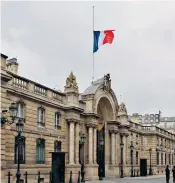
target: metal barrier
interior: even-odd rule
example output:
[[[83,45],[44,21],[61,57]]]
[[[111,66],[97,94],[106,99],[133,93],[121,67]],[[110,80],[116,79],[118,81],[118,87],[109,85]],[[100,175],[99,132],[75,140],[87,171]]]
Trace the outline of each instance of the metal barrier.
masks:
[[[80,183],[80,171],[77,173],[72,173],[72,171],[70,171],[70,176],[69,183],[73,183],[72,176],[72,174],[78,174],[78,176],[77,183]],[[66,174],[68,174],[67,172]]]
[[[30,174],[26,171],[24,175],[23,173],[24,177],[24,183],[31,183],[27,181],[29,180],[28,179],[29,177],[27,176],[33,175],[37,175],[37,181],[35,182],[40,183],[41,183],[41,175],[49,175],[49,182],[47,183],[52,183],[52,172],[46,173],[40,173],[40,171],[36,174]],[[71,173],[64,173],[66,174],[70,174],[70,176],[69,183],[73,183],[72,176],[72,174],[78,174],[78,176],[77,183],[78,183],[82,182],[80,180],[80,171],[77,173],[72,173],[72,171],[69,172]],[[11,183],[11,177],[12,175],[9,171],[7,177],[8,175],[8,183]]]

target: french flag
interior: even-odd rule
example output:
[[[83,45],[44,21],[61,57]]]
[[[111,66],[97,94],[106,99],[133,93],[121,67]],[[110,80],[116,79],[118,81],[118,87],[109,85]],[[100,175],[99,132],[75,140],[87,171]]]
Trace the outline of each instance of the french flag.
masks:
[[[112,43],[114,38],[114,34],[113,31],[115,30],[106,30],[104,31],[94,31],[94,39],[93,52],[98,52],[96,51],[100,48],[99,47],[107,43],[111,44]]]

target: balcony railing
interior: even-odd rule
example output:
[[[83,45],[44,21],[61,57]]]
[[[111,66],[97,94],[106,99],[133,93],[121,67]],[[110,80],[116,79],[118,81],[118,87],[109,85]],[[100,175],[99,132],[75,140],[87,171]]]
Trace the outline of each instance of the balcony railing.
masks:
[[[53,99],[57,100],[62,101],[62,96],[55,92],[53,92]]]
[[[44,96],[46,96],[47,89],[46,91],[46,89],[41,87],[37,85],[35,85],[34,88],[34,93]]]
[[[27,84],[29,83],[21,79],[17,78],[14,77],[13,80],[13,85],[16,87],[23,89],[27,89]]]

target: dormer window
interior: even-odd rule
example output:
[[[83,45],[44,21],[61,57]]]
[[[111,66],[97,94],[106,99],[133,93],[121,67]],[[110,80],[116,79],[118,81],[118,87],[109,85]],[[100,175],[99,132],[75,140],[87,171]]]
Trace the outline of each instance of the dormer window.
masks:
[[[45,111],[44,106],[43,108],[42,106],[38,108],[38,125],[41,126],[45,126]]]
[[[55,117],[54,121],[55,125],[54,123],[55,127],[55,129],[59,129],[61,127],[60,120],[61,116],[60,112],[55,112]]]

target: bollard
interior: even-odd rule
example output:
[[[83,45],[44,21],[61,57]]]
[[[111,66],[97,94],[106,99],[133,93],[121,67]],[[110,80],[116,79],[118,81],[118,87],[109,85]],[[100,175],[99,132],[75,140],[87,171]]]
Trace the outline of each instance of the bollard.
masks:
[[[25,183],[27,183],[27,174],[28,176],[27,172],[27,170],[24,175],[25,177]]]
[[[80,183],[80,172],[79,170],[78,177],[77,183]]]
[[[69,183],[72,183],[72,171],[70,171],[70,178]]]
[[[139,170],[137,168],[137,177],[139,177]]]
[[[134,170],[134,178],[135,176],[135,168]]]
[[[10,172],[8,172],[8,183],[10,183],[10,176],[11,176]]]
[[[50,170],[50,174],[49,183],[52,183],[52,172]]]
[[[40,170],[38,173],[38,183],[40,183]]]

